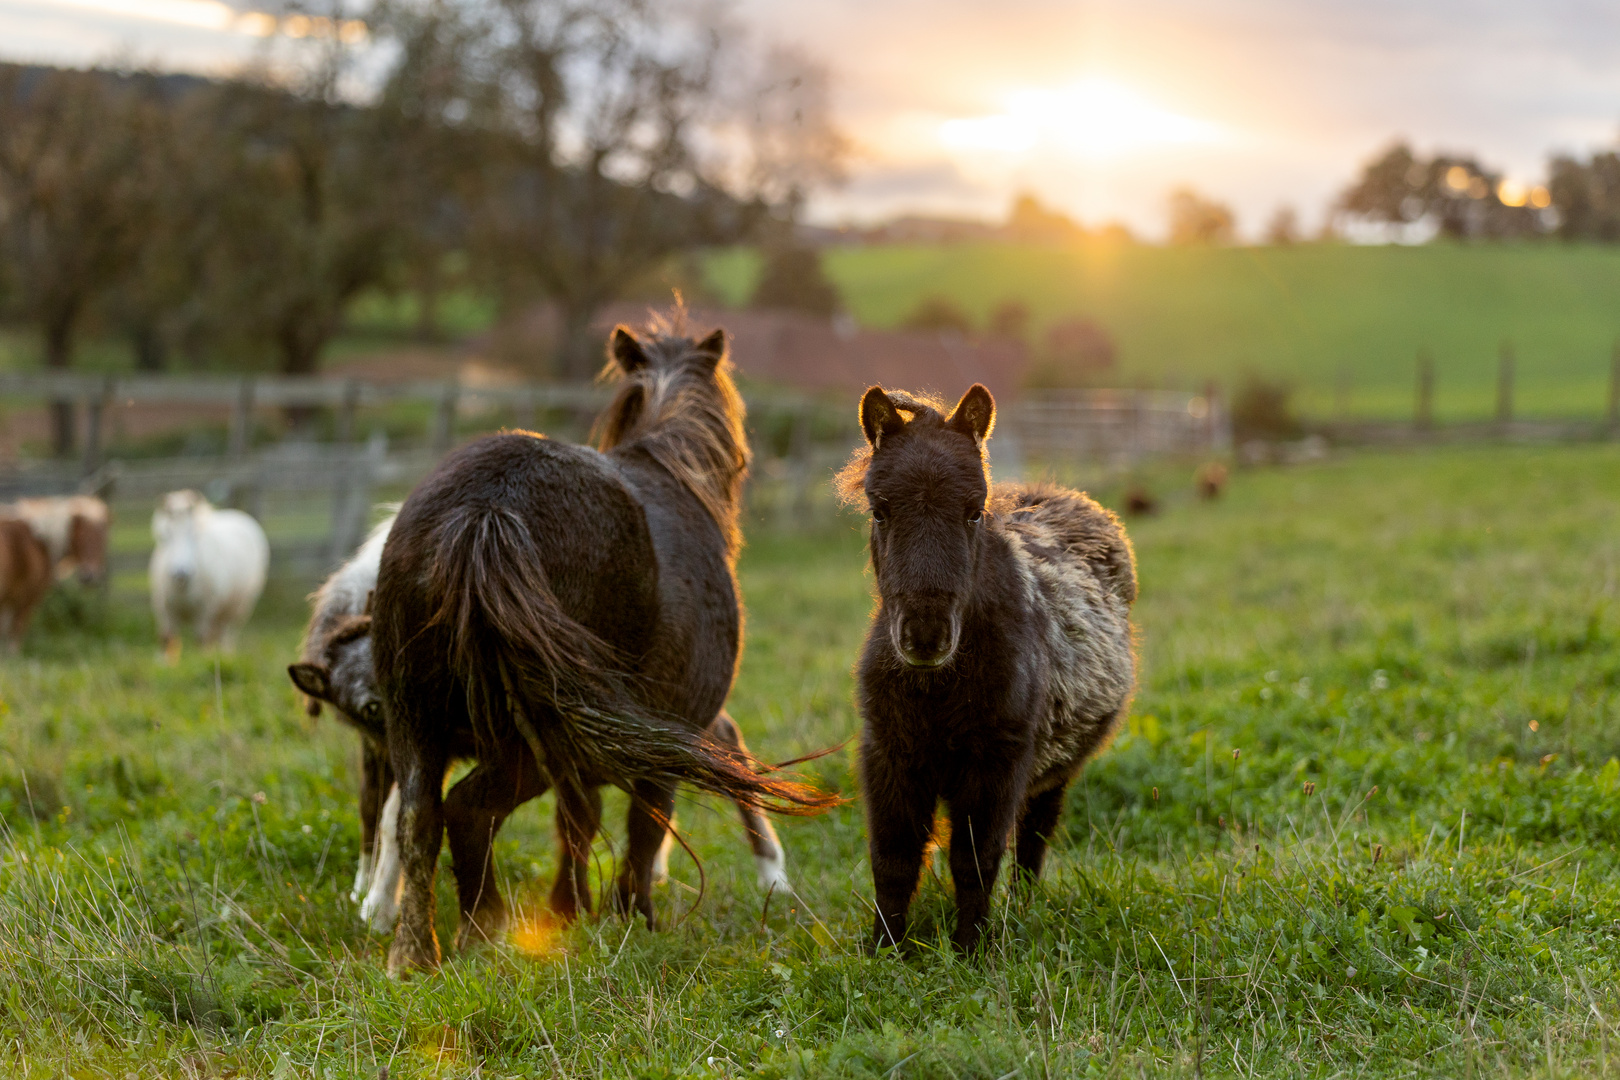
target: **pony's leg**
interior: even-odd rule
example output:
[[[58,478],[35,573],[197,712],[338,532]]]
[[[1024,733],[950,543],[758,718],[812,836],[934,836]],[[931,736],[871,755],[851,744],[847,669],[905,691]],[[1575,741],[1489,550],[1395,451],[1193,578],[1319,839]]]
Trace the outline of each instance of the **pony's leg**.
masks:
[[[639,781],[633,785],[631,805],[627,817],[628,848],[625,863],[619,875],[614,895],[615,909],[623,915],[635,910],[644,917],[649,928],[655,928],[656,922],[651,893],[654,860],[666,841],[674,804],[675,789],[673,785]]]
[[[360,909],[361,919],[379,933],[389,931],[394,927],[400,904],[401,882],[400,850],[398,840],[398,827],[401,796],[399,788],[389,773],[388,794],[379,816],[377,846],[369,881]]]
[[[674,834],[675,822],[672,816],[663,840],[653,858],[650,871],[652,884],[656,885],[667,882],[668,876],[669,857],[674,844]]]
[[[1009,836],[1023,802],[1024,778],[1014,769],[999,768],[989,762],[989,767],[969,778],[949,795],[951,821],[950,863],[956,896],[958,923],[952,939],[961,952],[970,953],[980,944],[990,900]]]
[[[785,853],[768,817],[757,808],[740,801],[737,806],[754,856],[759,887],[768,892],[789,892],[791,887],[785,872]],[[747,748],[739,727],[727,713],[722,711],[710,725],[708,731],[716,740],[746,754]]]
[[[1061,814],[1067,784],[1061,784],[1028,798],[1018,827],[1015,852],[1017,873],[1020,880],[1032,882],[1040,877],[1049,841]]]
[[[592,907],[589,880],[589,857],[591,844],[600,826],[601,798],[598,787],[583,785],[576,780],[556,783],[557,796],[556,821],[559,843],[559,873],[550,896],[550,907],[563,922],[574,922],[582,908],[588,914]]]
[[[387,761],[386,751],[365,738],[361,738],[362,762],[359,797],[359,812],[361,831],[361,847],[356,875],[350,897],[352,902],[359,903],[369,887],[377,850],[378,822],[385,793],[389,785],[383,783],[382,773]]]
[[[439,966],[440,952],[434,926],[435,916],[434,878],[443,836],[443,784],[447,763],[445,751],[430,740],[419,738],[413,729],[422,721],[419,717],[390,716],[390,755],[396,769],[401,798],[398,833],[403,878],[399,924],[388,957],[388,972],[399,977],[412,969],[433,970]]]
[[[548,786],[526,752],[478,766],[451,789],[445,803],[446,830],[458,892],[460,914],[455,947],[461,952],[484,940],[499,940],[509,922],[508,910],[500,893],[493,860],[493,839],[514,808],[544,793]]]
[[[13,607],[7,606],[0,609],[0,637],[4,640],[6,652],[11,655],[16,655],[20,649],[20,640],[21,634],[15,631],[16,615]]]
[[[926,851],[932,837],[934,807],[939,793],[927,772],[890,759],[880,748],[867,743],[862,750],[862,792],[866,807],[869,854],[874,879],[875,909],[871,941],[873,950],[900,945],[906,940],[909,908],[919,881]]]

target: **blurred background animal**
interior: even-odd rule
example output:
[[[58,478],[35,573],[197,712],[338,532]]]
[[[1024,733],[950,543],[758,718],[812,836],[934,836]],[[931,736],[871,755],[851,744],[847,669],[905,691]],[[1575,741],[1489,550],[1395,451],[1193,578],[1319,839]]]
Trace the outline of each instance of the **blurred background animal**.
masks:
[[[248,620],[264,588],[269,562],[269,543],[262,528],[250,515],[234,509],[217,509],[199,493],[189,489],[165,494],[152,518],[155,546],[149,569],[152,608],[166,656],[173,662],[180,656],[182,628],[190,627],[202,646],[233,650],[238,631]]]
[[[8,509],[0,515],[0,637],[9,653],[17,653],[34,611],[52,584],[51,562],[48,550],[25,520],[11,514]]]
[[[1134,485],[1126,491],[1124,502],[1124,510],[1127,516],[1150,516],[1158,512],[1159,505],[1157,499],[1148,489],[1140,485]]]
[[[75,495],[70,496],[23,498],[12,504],[15,515],[28,523],[35,535],[45,546],[57,579],[75,578],[86,586],[102,584],[106,579],[111,516],[107,503],[93,496]]]
[[[1197,470],[1194,479],[1196,489],[1200,497],[1207,501],[1217,500],[1222,494],[1228,481],[1228,469],[1224,463],[1213,461],[1202,464]]]

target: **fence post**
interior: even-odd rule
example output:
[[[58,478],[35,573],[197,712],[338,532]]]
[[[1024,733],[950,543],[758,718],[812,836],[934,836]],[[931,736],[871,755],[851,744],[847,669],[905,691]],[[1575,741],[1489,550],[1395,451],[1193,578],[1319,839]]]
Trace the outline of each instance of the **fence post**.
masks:
[[[512,419],[514,428],[527,431],[538,431],[537,418],[538,414],[535,388],[526,385],[514,402]]]
[[[86,399],[86,438],[82,468],[82,475],[87,478],[100,467],[101,461],[105,409],[113,399],[113,379],[107,378],[99,391]]]
[[[1609,434],[1611,438],[1620,438],[1620,340],[1617,340],[1612,352],[1607,415]]]
[[[442,454],[449,450],[453,440],[455,416],[459,394],[459,388],[455,379],[446,382],[437,410],[432,444],[435,453]]]
[[[373,485],[386,453],[386,434],[377,430],[362,449],[351,446],[344,446],[342,464],[335,484],[328,565],[334,566],[342,563],[358,545],[363,536],[369,515]]]
[[[345,382],[338,418],[337,431],[337,441],[342,444],[353,443],[355,436],[357,412],[361,390],[359,382],[351,378]]]
[[[1504,340],[1500,349],[1497,388],[1496,420],[1499,427],[1505,430],[1511,423],[1513,418],[1514,368],[1515,357],[1512,343]]]
[[[1435,377],[1433,358],[1426,349],[1418,353],[1417,366],[1417,395],[1415,415],[1415,428],[1422,433],[1433,429],[1433,404]]]
[[[800,528],[807,528],[812,522],[812,499],[813,477],[812,412],[810,406],[805,405],[795,411],[790,438],[790,454],[792,459],[794,515]]]
[[[246,377],[241,380],[238,395],[233,410],[229,440],[229,456],[234,461],[241,461],[251,449],[252,437],[252,414],[254,398],[254,380],[250,377]]]

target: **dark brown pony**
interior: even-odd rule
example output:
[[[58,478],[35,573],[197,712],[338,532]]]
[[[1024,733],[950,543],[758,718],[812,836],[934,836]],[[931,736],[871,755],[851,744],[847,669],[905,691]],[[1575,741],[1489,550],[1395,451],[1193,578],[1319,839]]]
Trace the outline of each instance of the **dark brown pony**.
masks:
[[[868,442],[839,477],[841,495],[871,512],[870,554],[880,599],[860,658],[858,698],[863,717],[861,769],[876,897],[873,945],[897,945],[906,939],[908,910],[932,834],[936,802],[943,799],[950,811],[950,863],[959,913],[953,941],[965,952],[978,945],[1005,847],[1015,829],[1017,866],[1026,877],[1038,877],[1067,786],[1125,713],[1134,687],[1134,658],[1129,609],[1137,594],[1132,549],[1116,518],[1083,494],[1051,485],[991,484],[984,449],[994,422],[994,399],[976,384],[948,414],[940,403],[872,387],[861,401],[860,420]]]
[[[697,341],[668,331],[641,338],[620,326],[609,341],[609,371],[623,381],[602,422],[601,452],[515,431],[478,440],[448,455],[405,501],[384,549],[373,611],[374,665],[385,708],[389,750],[401,793],[399,832],[404,881],[400,924],[389,957],[390,971],[437,966],[433,888],[441,835],[448,833],[461,908],[458,946],[501,933],[509,918],[493,873],[490,844],[502,821],[549,777],[558,793],[563,871],[552,893],[552,905],[565,919],[589,904],[586,856],[600,819],[599,785],[613,783],[632,793],[628,854],[614,890],[617,903],[651,918],[650,869],[664,838],[676,784],[683,781],[745,803],[804,813],[830,805],[831,798],[761,771],[750,757],[705,735],[733,684],[742,625],[732,564],[739,546],[738,504],[748,463],[741,400],[730,378],[723,331]],[[446,764],[455,756],[476,759],[475,769],[441,799]]]

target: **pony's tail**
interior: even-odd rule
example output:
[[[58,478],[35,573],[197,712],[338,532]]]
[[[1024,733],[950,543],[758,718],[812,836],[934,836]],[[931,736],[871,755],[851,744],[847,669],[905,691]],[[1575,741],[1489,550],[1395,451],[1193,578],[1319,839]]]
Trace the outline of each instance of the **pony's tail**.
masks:
[[[615,649],[563,612],[547,579],[533,535],[519,516],[507,509],[467,507],[457,511],[437,530],[432,589],[441,604],[434,620],[450,632],[453,665],[467,688],[469,710],[480,749],[502,742],[514,728],[557,784],[581,783],[585,777],[626,787],[635,780],[685,782],[745,804],[787,814],[812,815],[838,804],[839,798],[807,784],[777,775],[753,758],[671,718],[659,716],[632,698]]]

